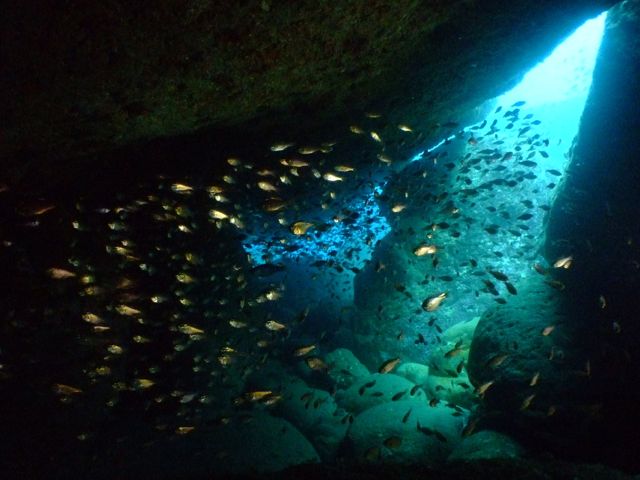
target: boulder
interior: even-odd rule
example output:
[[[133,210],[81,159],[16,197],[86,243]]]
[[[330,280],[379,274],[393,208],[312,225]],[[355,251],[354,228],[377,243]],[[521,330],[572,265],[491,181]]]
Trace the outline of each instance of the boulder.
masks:
[[[424,385],[427,381],[429,374],[429,366],[418,363],[408,362],[407,363],[403,363],[395,370],[395,374],[403,377],[417,385]]]
[[[444,342],[439,345],[434,346],[427,362],[429,367],[430,375],[456,378],[463,373],[467,360],[470,343],[462,344],[455,342]]]
[[[355,356],[350,350],[343,348],[339,348],[328,353],[325,357],[325,362],[330,365],[329,376],[335,381],[338,388],[344,389],[349,387],[356,379],[370,375],[369,371]]]
[[[520,457],[523,452],[523,447],[510,437],[501,433],[490,430],[483,430],[463,439],[452,452],[447,461],[453,461],[458,460],[465,461],[481,459],[512,458]]]
[[[318,454],[312,445],[302,433],[286,420],[281,418],[276,418],[266,413],[257,412],[251,422],[238,424],[234,423],[222,427],[212,442],[212,446],[219,459],[217,471],[236,474],[250,471],[265,472],[272,472],[279,471],[289,466],[307,463],[315,463],[320,461]]]
[[[446,403],[452,403],[469,409],[478,403],[478,398],[465,372],[457,378],[436,376],[429,376],[424,387],[429,399],[435,398]]]
[[[442,340],[445,342],[451,342],[455,344],[456,342],[460,341],[465,345],[470,345],[471,341],[472,341],[475,330],[480,319],[480,315],[468,321],[455,324],[445,330],[442,335]]]
[[[281,400],[269,407],[271,413],[275,416],[281,417],[287,420],[303,433],[314,446],[320,457],[324,460],[332,459],[336,451],[343,440],[348,426],[348,413],[337,406],[333,398],[328,391],[311,387],[303,380],[289,372],[282,363],[274,361],[268,364],[248,377],[246,384],[246,390],[271,390],[280,395]]]
[[[355,415],[376,405],[390,402],[395,403],[401,400],[412,399],[426,401],[426,396],[422,388],[417,388],[411,396],[411,391],[415,386],[415,384],[404,378],[394,374],[381,374],[377,373],[369,376],[360,378],[355,382],[346,390],[339,390],[336,394],[336,401],[342,408]],[[393,398],[399,398],[395,402]]]
[[[326,461],[333,458],[346,433],[349,423],[349,417],[347,412],[337,406],[332,396],[326,391],[308,387],[304,382],[300,381],[285,388],[282,393],[284,398],[273,408],[273,414],[285,418],[303,432],[316,449],[321,458]]]
[[[582,337],[579,325],[571,318],[565,301],[566,291],[561,291],[549,284],[549,280],[541,275],[533,274],[522,282],[520,294],[507,304],[492,308],[483,315],[476,328],[469,355],[467,368],[470,380],[476,387],[493,381],[484,396],[485,405],[492,409],[513,413],[540,412],[546,414],[549,408],[569,400],[579,402],[579,393],[587,391],[589,348],[587,341],[576,341]]]
[[[456,409],[442,405],[431,407],[425,402],[413,400],[406,400],[374,406],[356,417],[348,432],[348,438],[355,451],[356,457],[370,461],[377,461],[434,465],[444,462],[460,440],[460,434],[467,417],[467,412],[461,408]]]

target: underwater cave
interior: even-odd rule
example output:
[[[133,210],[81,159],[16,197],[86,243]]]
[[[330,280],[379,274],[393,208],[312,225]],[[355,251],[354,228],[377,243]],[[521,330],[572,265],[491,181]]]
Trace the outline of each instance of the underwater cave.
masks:
[[[0,369],[3,478],[508,478],[638,478],[640,467],[636,449],[639,426],[640,274],[640,88],[640,1],[420,1],[270,2],[164,2],[134,5],[112,0],[80,6],[32,2],[7,8],[1,28],[3,125],[0,131],[0,261],[6,278],[1,301]]]

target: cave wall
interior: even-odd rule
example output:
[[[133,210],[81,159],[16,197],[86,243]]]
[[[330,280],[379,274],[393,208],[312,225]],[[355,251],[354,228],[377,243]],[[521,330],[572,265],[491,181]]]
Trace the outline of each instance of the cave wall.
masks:
[[[297,132],[340,121],[371,108],[390,114],[385,138],[390,146],[402,138],[395,125],[401,121],[419,126],[426,137],[439,135],[428,128],[451,119],[471,105],[505,90],[585,19],[616,2],[610,0],[572,1],[472,1],[444,2],[440,0],[354,1],[339,4],[307,1],[284,4],[253,0],[241,2],[126,2],[111,0],[93,5],[80,5],[74,2],[31,2],[16,4],[3,12],[0,47],[4,66],[0,81],[0,103],[3,107],[0,149],[6,181],[15,181],[34,171],[37,176],[46,162],[49,173],[67,164],[69,158],[98,153],[152,139],[193,133],[204,129],[236,127],[238,131],[275,129],[294,138]]]
[[[640,152],[640,83],[640,2],[633,0],[624,2],[610,11],[588,102],[584,111],[573,157],[562,192],[550,212],[545,249],[547,259],[551,262],[564,255],[573,255],[574,261],[571,269],[562,272],[562,279],[571,291],[568,300],[581,315],[573,321],[581,323],[584,337],[600,345],[592,354],[591,366],[592,370],[591,388],[600,395],[600,410],[591,419],[590,425],[600,425],[593,433],[598,443],[598,455],[624,466],[638,465],[638,461],[628,451],[628,442],[635,437],[639,424],[635,413],[640,397],[637,386],[640,376],[637,359],[640,345],[640,328],[637,321],[640,310],[637,293],[640,286],[640,202],[640,170],[638,163]]]

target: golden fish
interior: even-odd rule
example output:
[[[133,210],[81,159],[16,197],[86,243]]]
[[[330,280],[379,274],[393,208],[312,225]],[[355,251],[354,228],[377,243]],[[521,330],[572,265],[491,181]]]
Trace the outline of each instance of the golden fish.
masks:
[[[493,357],[488,361],[486,365],[491,368],[496,368],[502,364],[509,356],[509,354],[498,354]]]
[[[425,311],[430,312],[435,311],[440,305],[447,296],[447,292],[443,292],[436,296],[425,299],[422,304],[422,307]]]
[[[268,406],[274,405],[276,403],[282,400],[282,395],[280,395],[272,394],[262,400],[262,404]]]
[[[323,177],[326,181],[333,182],[343,181],[344,180],[343,178],[339,176],[329,172],[324,174]]]
[[[403,211],[407,206],[404,204],[395,204],[391,209],[393,213],[399,213]]]
[[[257,185],[262,190],[268,192],[277,192],[278,190],[274,185],[269,182],[264,181],[260,181]]]
[[[358,126],[354,125],[352,125],[349,127],[351,132],[357,134],[364,134],[365,132],[363,129]]]
[[[382,142],[382,140],[378,133],[374,131],[371,131],[370,134],[371,138],[377,142]]]
[[[293,143],[280,142],[272,145],[271,144],[270,150],[274,152],[280,152],[285,150],[293,146],[295,144]]]
[[[240,229],[244,229],[245,227],[245,225],[240,218],[236,217],[231,217],[230,219],[230,223]]]
[[[419,256],[423,256],[429,254],[435,254],[437,251],[437,247],[434,245],[422,244],[417,247],[413,250],[414,255]]]
[[[219,210],[213,209],[209,211],[209,213],[210,217],[221,220],[226,219],[229,217],[227,214]]]
[[[538,383],[540,375],[540,372],[536,372],[531,379],[529,383],[529,386],[534,386]]]
[[[484,383],[476,388],[475,391],[480,397],[484,396],[487,390],[493,385],[495,381],[493,380]]]
[[[39,216],[44,214],[55,209],[57,207],[54,205],[43,205],[41,206],[34,206],[30,208],[28,207],[25,209],[20,211],[20,214],[24,216]]]
[[[52,278],[57,280],[60,279],[65,279],[72,278],[76,276],[76,274],[70,271],[64,269],[58,268],[51,268],[47,270],[48,275]]]
[[[569,269],[571,266],[573,260],[573,256],[566,256],[568,257],[564,257],[560,258],[553,264],[554,268],[560,268]]]
[[[527,409],[528,409],[536,395],[537,394],[531,394],[524,399],[520,407],[520,410],[523,411]]]
[[[295,168],[299,168],[306,167],[310,165],[308,162],[298,159],[281,159],[280,162],[282,165]]]
[[[179,434],[180,435],[184,435],[190,433],[195,430],[195,426],[180,426],[176,428],[175,433]]]
[[[382,363],[378,370],[378,373],[385,374],[390,372],[400,363],[400,359],[401,358],[397,357],[396,358],[390,359]]]
[[[142,335],[137,335],[132,338],[135,343],[143,344],[146,343],[151,343],[151,341],[149,338],[141,336]]]
[[[140,389],[145,389],[149,388],[155,384],[155,382],[149,379],[143,378],[137,378],[139,379],[135,379],[134,384],[135,384],[135,388]]]
[[[87,312],[82,315],[83,320],[94,325],[98,325],[104,323],[104,320],[102,319],[97,315],[90,312]]]
[[[142,313],[141,311],[132,307],[123,304],[116,306],[116,310],[119,314],[127,316],[133,316],[138,315]]]
[[[106,366],[100,366],[95,369],[95,371],[98,375],[103,376],[107,376],[111,374],[111,370],[110,367]]]
[[[351,172],[355,171],[355,168],[347,165],[338,165],[334,167],[334,171],[335,170],[342,173]]]
[[[327,371],[329,367],[328,366],[321,358],[315,356],[313,357],[307,357],[305,358],[305,362],[308,367],[313,370],[320,371]]]
[[[83,393],[83,391],[82,390],[75,387],[64,384],[59,384],[57,383],[52,386],[53,391],[57,394],[64,395],[68,395],[66,396]]]
[[[393,160],[387,155],[382,153],[377,155],[378,160],[379,160],[384,163],[389,164],[393,163]]]
[[[308,346],[300,347],[294,351],[293,355],[297,357],[303,356],[312,351],[317,347],[314,345],[310,345]]]
[[[196,254],[189,252],[185,253],[185,258],[187,262],[193,265],[197,265],[202,263],[201,257]]]
[[[555,325],[551,325],[546,327],[541,331],[541,333],[543,336],[547,336],[551,334],[554,330],[555,329]]]
[[[115,355],[120,354],[122,354],[124,350],[118,345],[113,344],[106,347],[110,354],[111,353]]]
[[[238,329],[247,327],[247,324],[248,323],[237,320],[230,320],[229,323],[229,325],[233,327]]]
[[[188,324],[183,324],[178,327],[180,332],[189,335],[205,334],[204,330],[198,328]]]
[[[175,275],[177,281],[181,283],[188,284],[193,283],[196,281],[193,277],[188,274],[184,272]]]
[[[259,401],[264,399],[269,396],[273,395],[273,392],[269,390],[265,390],[267,391],[254,391],[245,393],[245,398],[250,401]]]
[[[298,221],[291,225],[290,230],[294,235],[304,235],[310,228],[314,226],[314,224],[309,222],[302,221]]]
[[[242,162],[237,158],[236,158],[231,157],[226,160],[229,165],[235,167],[242,165]]]
[[[403,124],[399,124],[398,127],[401,131],[406,132],[413,132],[413,129],[407,125]]]
[[[273,289],[271,289],[264,293],[264,297],[266,300],[273,301],[277,300],[281,298],[282,294],[279,290]]]
[[[231,200],[227,197],[221,194],[214,194],[213,197],[214,200],[221,203],[229,203],[230,201]]]
[[[274,331],[281,331],[286,329],[287,327],[283,324],[273,320],[270,320],[265,323],[265,327],[269,330]]]
[[[190,193],[193,191],[193,187],[190,186],[185,184],[177,183],[173,183],[175,184],[172,184],[171,188],[174,192],[183,194]]]
[[[287,204],[287,202],[281,199],[276,197],[268,198],[263,205],[263,209],[268,212],[276,212],[282,210]]]
[[[313,154],[321,150],[319,149],[321,148],[310,146],[306,146],[298,149],[298,153],[304,155],[308,155]]]

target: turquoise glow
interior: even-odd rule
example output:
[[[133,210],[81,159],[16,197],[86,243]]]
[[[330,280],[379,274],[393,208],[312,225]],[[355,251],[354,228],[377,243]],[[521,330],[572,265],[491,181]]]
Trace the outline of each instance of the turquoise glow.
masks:
[[[502,105],[505,109],[519,101],[526,101],[527,113],[532,113],[544,123],[546,132],[551,132],[566,148],[562,154],[566,152],[578,130],[579,122],[590,88],[596,60],[604,30],[607,13],[603,12],[598,17],[588,20],[563,42],[544,60],[527,73],[519,84],[501,96],[486,102],[484,106],[488,109]],[[425,153],[434,151],[447,142],[455,139],[457,135],[451,135],[424,151],[418,153],[409,160],[416,161],[422,158]],[[465,133],[470,130],[470,126],[464,128]]]

